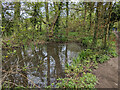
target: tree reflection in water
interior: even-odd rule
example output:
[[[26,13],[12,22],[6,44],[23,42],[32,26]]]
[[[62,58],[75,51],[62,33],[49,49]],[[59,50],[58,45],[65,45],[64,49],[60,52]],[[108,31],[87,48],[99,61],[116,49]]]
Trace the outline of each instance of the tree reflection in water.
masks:
[[[10,74],[6,76],[3,82],[8,81],[13,82],[9,85],[12,87],[14,87],[17,85],[21,85],[25,87],[33,85],[37,85],[41,87],[45,87],[46,85],[50,85],[51,83],[56,82],[57,78],[63,77],[65,76],[64,71],[65,63],[69,63],[70,60],[71,62],[72,57],[76,57],[78,54],[80,50],[78,50],[78,49],[82,49],[77,44],[75,45],[73,44],[71,48],[71,44],[67,43],[63,44],[57,43],[51,43],[53,44],[40,45],[35,47],[34,50],[30,48],[29,47],[26,51],[25,48],[18,48],[16,49],[16,53],[8,58],[5,58],[5,60],[3,60],[3,70],[15,72]],[[7,52],[8,51],[3,51],[3,55],[5,55]],[[75,51],[74,46],[77,48]],[[5,75],[5,72],[3,72],[3,75]],[[71,49],[72,47],[72,51]]]

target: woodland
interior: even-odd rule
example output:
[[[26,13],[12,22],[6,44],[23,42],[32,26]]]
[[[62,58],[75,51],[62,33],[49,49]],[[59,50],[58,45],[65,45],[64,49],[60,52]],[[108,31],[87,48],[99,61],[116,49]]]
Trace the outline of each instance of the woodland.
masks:
[[[116,48],[117,38],[114,32],[120,33],[120,2],[70,2],[63,1],[65,2],[1,2],[2,11],[1,12],[1,18],[2,22],[1,26],[2,44],[2,88],[62,88],[95,88],[96,83],[98,83],[98,78],[91,72],[95,69],[99,68],[98,65],[103,63],[114,57],[118,57],[118,52],[117,54]],[[71,55],[72,59],[69,59]]]

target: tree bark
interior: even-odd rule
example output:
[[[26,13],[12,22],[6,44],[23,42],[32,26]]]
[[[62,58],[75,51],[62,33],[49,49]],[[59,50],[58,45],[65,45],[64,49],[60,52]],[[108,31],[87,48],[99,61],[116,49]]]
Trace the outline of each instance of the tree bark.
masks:
[[[14,27],[15,31],[17,31],[19,32],[19,28],[20,18],[20,2],[13,2],[15,3],[14,10],[15,8],[14,15],[14,21],[15,29]],[[16,29],[17,29],[17,30],[16,30]]]
[[[84,2],[85,7],[84,18],[84,31],[86,28],[86,16],[87,8],[87,4],[88,3]]]
[[[66,38],[68,35],[68,21],[69,9],[68,10],[69,7],[68,6],[69,2],[66,2],[66,16],[67,14],[66,19]]]
[[[49,23],[49,19],[48,6],[48,2],[45,2],[46,15],[46,19],[47,23]],[[46,26],[47,32],[47,36],[46,34],[48,40],[49,38],[49,30],[48,25]]]
[[[97,35],[98,23],[98,11],[99,3],[97,1],[96,13],[95,26],[93,39],[93,47],[95,47],[97,43]]]
[[[55,30],[56,28],[56,34],[58,31],[59,22],[60,14],[62,7],[63,2],[60,2],[58,9],[58,11],[53,22],[52,26],[51,27],[51,31],[53,31],[54,27],[56,26]],[[52,34],[53,34],[54,33],[52,33]]]
[[[105,35],[104,48],[106,48],[107,42],[105,41],[109,40],[106,38],[108,38],[108,34],[110,31],[110,27],[109,27],[110,25],[110,21],[112,9],[112,2],[110,2],[109,8],[108,11],[109,9],[109,14],[107,24],[105,34]]]

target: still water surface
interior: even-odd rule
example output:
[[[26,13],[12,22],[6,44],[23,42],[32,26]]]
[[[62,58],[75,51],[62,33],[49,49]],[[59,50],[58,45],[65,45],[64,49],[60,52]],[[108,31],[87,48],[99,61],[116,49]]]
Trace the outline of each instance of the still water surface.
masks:
[[[25,87],[27,86],[31,86],[31,85],[35,84],[41,87],[44,87],[49,85],[54,82],[56,82],[57,78],[60,78],[65,76],[64,70],[66,62],[67,63],[71,63],[73,58],[77,57],[77,56],[82,49],[78,43],[51,43],[48,44],[36,46],[33,50],[32,48],[23,49],[19,49],[21,48],[16,49],[16,54],[10,56],[4,60],[3,61],[3,69],[7,71],[12,70],[14,73],[9,74],[5,79],[4,81],[9,81],[18,85],[21,85]],[[6,55],[7,53],[8,52],[4,50],[3,53],[3,55]]]

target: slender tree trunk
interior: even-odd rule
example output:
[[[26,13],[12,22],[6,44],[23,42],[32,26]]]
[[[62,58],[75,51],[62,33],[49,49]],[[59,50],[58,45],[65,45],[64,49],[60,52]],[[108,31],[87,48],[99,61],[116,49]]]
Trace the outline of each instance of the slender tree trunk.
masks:
[[[89,21],[90,25],[88,31],[91,31],[92,24],[91,20],[92,16],[92,3],[91,2],[89,3],[90,9],[89,17],[90,19],[90,23]]]
[[[111,15],[112,6],[112,2],[110,2],[109,10],[109,14],[107,24],[105,27],[105,31],[104,36],[105,34],[104,43],[104,49],[106,49],[107,45],[107,41],[109,28],[110,21]],[[105,9],[106,9],[106,8],[105,7]]]
[[[45,3],[46,13],[46,21],[50,22],[49,21],[49,17],[48,8],[48,2]]]
[[[91,19],[92,15],[91,14],[91,10],[90,12],[90,23],[89,32],[91,29],[91,24],[92,26]]]
[[[68,26],[68,19],[69,11],[69,7],[68,6],[69,2],[66,2],[66,16],[67,14],[66,19],[66,39],[68,36],[68,29],[69,31]]]
[[[49,24],[49,15],[48,6],[48,2],[45,2],[46,15],[46,20]],[[47,31],[47,36],[46,34],[48,40],[49,38],[49,32],[48,23],[46,27]]]
[[[6,32],[7,29],[6,29],[5,24],[6,20],[4,14],[4,10],[2,10],[3,8],[3,6],[0,1],[1,7],[2,5],[2,9],[1,9],[0,9],[2,12],[2,20],[0,24],[2,24],[2,28],[3,27],[5,27],[5,28],[4,28]],[[4,35],[4,31],[3,33],[0,35]],[[1,31],[0,30],[0,32],[1,32]]]
[[[60,2],[59,7],[58,5],[58,10],[55,21],[53,24],[52,30],[54,27],[55,26],[56,26],[55,29],[55,35],[59,34],[58,33],[59,27],[59,23],[60,15],[62,7],[63,2]]]
[[[66,45],[65,56],[66,57],[65,64],[69,63],[68,62],[68,55],[67,54],[68,50],[68,46],[66,42]]]
[[[28,20],[24,21],[26,22],[25,26],[27,31],[28,29]]]
[[[68,27],[68,18],[69,12],[68,8],[70,8],[68,6],[69,2],[66,2],[66,16],[67,14],[66,19],[66,27]]]
[[[40,16],[40,33],[42,30],[42,13]]]
[[[88,3],[84,2],[85,7],[84,18],[84,31],[86,28],[86,16],[87,8],[87,4]]]
[[[20,2],[14,2],[15,4],[14,9],[15,9],[14,13],[15,11],[14,16],[14,26],[15,24],[14,28],[15,26],[15,31],[17,31],[19,32],[19,28],[20,18]],[[16,29],[17,29],[18,30],[16,30]]]
[[[104,29],[104,44],[103,47],[104,49],[106,49],[106,40],[107,40],[107,25],[106,25],[107,19],[104,19],[105,29]],[[104,8],[106,12],[107,4],[105,5],[105,8]],[[103,16],[106,17],[106,16]],[[106,15],[106,14],[105,15]]]
[[[49,50],[49,45],[47,45],[47,67],[48,65],[47,72],[47,85],[50,85],[50,59],[49,52],[50,48]]]
[[[40,33],[42,30],[42,22],[40,20]]]
[[[110,21],[112,10],[112,2],[110,2],[109,11],[108,21],[107,32],[107,37],[109,41],[108,35],[109,37],[110,27]]]
[[[34,29],[35,31],[35,27],[37,22],[36,16],[37,18],[37,5],[35,3],[34,10]]]
[[[96,13],[95,26],[94,34],[93,39],[93,46],[96,46],[97,42],[97,35],[98,23],[98,11],[99,3],[97,1]]]
[[[107,30],[107,26],[105,26],[104,33],[104,37],[105,35],[104,40],[104,48],[103,46],[104,50],[106,48],[106,44],[107,36],[106,38]]]
[[[18,33],[20,33],[20,2],[13,2],[15,3],[14,10],[14,34],[18,41],[19,42],[20,42],[19,38]]]
[[[119,27],[119,22],[118,20],[118,25],[117,30],[118,32],[120,25]]]
[[[33,19],[34,19],[33,24],[34,28],[33,35],[33,41],[35,36],[34,34],[36,33],[34,31],[36,30],[35,26],[36,28],[37,18],[38,13],[37,10],[37,3],[35,3],[34,8]]]

